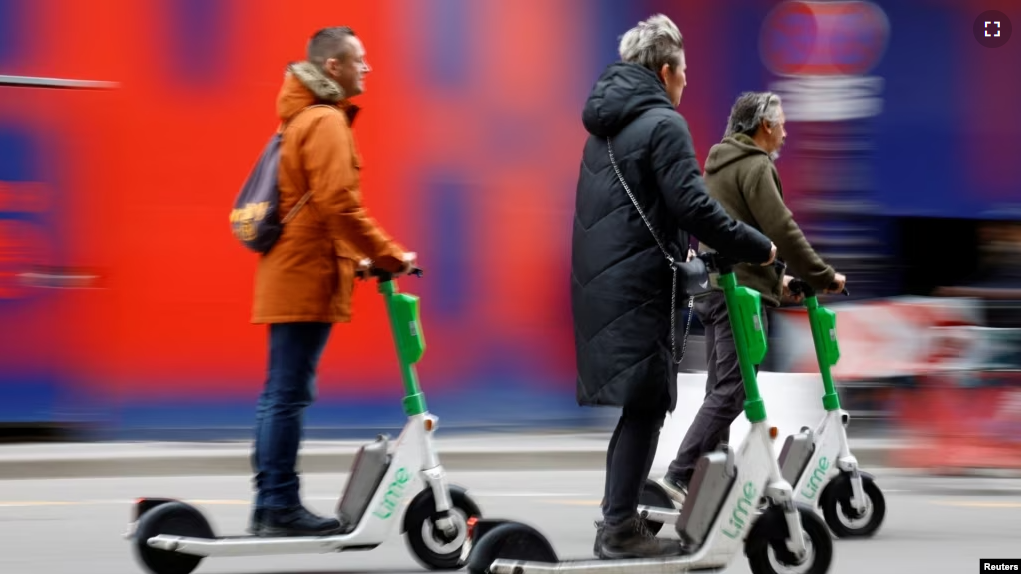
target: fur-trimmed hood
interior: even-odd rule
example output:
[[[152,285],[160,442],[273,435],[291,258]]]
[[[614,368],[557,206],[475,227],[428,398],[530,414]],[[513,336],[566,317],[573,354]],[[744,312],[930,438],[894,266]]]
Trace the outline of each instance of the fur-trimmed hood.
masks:
[[[287,121],[307,106],[319,103],[335,104],[346,111],[352,120],[357,108],[344,98],[344,92],[340,85],[324,74],[314,65],[306,61],[288,64],[284,82],[278,95],[277,104],[278,114],[281,120]]]

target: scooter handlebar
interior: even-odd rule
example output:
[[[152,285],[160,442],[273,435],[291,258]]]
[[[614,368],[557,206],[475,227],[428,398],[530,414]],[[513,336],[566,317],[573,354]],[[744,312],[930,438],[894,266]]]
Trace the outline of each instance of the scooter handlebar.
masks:
[[[400,274],[393,273],[377,267],[372,267],[365,269],[361,269],[355,274],[359,279],[366,280],[370,278],[376,278],[379,283],[389,281]],[[421,268],[416,267],[407,273],[407,275],[414,275],[421,278],[424,272]]]
[[[788,285],[788,288],[791,294],[795,296],[799,295],[803,295],[807,297],[816,296],[816,291],[806,282],[799,279],[792,279]],[[849,292],[845,286],[840,293],[843,295],[848,296]],[[830,288],[835,287],[836,283],[831,283]]]

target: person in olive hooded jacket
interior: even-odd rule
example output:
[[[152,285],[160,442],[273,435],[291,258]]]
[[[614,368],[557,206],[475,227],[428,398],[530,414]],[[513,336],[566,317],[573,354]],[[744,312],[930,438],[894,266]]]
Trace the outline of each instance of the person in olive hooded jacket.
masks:
[[[775,162],[786,139],[785,118],[779,96],[766,92],[742,94],[733,106],[723,141],[711,148],[706,162],[705,179],[710,195],[718,201],[731,216],[763,232],[778,248],[778,256],[795,274],[819,292],[838,293],[844,288],[845,278],[824,262],[809,244],[783,200],[782,189]],[[696,463],[701,456],[728,442],[730,425],[742,411],[745,395],[725,300],[714,275],[712,293],[695,299],[694,309],[704,326],[708,375],[705,399],[666,474],[659,482],[676,501],[683,503]],[[741,264],[734,266],[737,283],[759,291],[764,304],[776,308],[783,300],[794,301],[787,288],[790,278],[777,265],[763,266]],[[712,249],[713,238],[703,238],[700,251]]]
[[[594,553],[603,558],[649,557],[676,554],[681,551],[676,541],[656,539],[637,515],[637,502],[654,458],[662,422],[676,402],[677,370],[673,354],[671,317],[684,300],[673,297],[673,278],[669,263],[629,195],[633,195],[657,235],[676,261],[686,261],[689,232],[717,247],[722,254],[739,261],[768,264],[774,260],[776,247],[753,227],[736,221],[706,192],[686,121],[676,110],[686,81],[683,42],[678,28],[667,18],[658,14],[625,33],[620,44],[621,61],[608,66],[597,81],[585,105],[581,120],[589,134],[585,143],[577,188],[572,240],[571,293],[577,364],[577,400],[580,405],[622,407],[622,413],[608,448],[602,523],[598,523]]]

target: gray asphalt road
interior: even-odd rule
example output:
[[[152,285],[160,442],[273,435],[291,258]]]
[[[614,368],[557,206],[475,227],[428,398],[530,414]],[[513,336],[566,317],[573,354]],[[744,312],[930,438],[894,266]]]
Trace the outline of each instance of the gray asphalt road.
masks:
[[[142,572],[133,560],[127,541],[122,539],[132,499],[141,495],[178,497],[201,503],[220,533],[241,534],[247,518],[250,483],[247,476],[120,479],[89,479],[0,482],[0,572],[7,574],[113,574]],[[957,574],[977,571],[979,557],[1021,558],[1021,481],[1008,479],[936,479],[876,472],[888,498],[887,523],[875,539],[864,541],[837,541],[833,574],[869,572],[918,572]],[[603,479],[601,472],[456,473],[451,480],[469,487],[487,515],[522,519],[542,529],[563,557],[589,558]],[[369,553],[207,559],[196,572],[212,574],[333,574],[359,572],[424,572],[410,557],[401,539],[395,538]],[[306,478],[305,492],[308,505],[322,512],[331,512],[346,477],[318,474]],[[743,556],[738,556],[727,572],[744,573],[750,572]]]

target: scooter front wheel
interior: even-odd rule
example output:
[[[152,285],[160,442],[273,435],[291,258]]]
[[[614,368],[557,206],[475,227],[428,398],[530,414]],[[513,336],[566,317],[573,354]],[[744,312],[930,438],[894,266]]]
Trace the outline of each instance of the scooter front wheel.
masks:
[[[841,484],[828,488],[820,503],[826,523],[835,536],[842,538],[867,537],[874,535],[881,525],[885,517],[885,497],[873,478],[861,473],[862,486],[865,497],[865,509],[859,514],[854,508],[851,500],[852,494],[850,477],[845,474],[840,476]]]
[[[410,504],[405,514],[404,525],[407,544],[417,562],[426,568],[434,570],[455,570],[465,566],[461,556],[468,532],[467,521],[472,517],[481,518],[481,511],[477,505],[467,494],[463,488],[452,485],[449,489],[452,505],[449,515],[454,527],[454,532],[449,534],[442,531],[436,522],[442,517],[435,509],[435,500],[430,489],[423,490]]]
[[[755,526],[759,526],[758,521],[765,521],[760,529],[754,526],[746,541],[746,552],[752,574],[783,574],[789,569],[805,574],[824,574],[828,572],[832,561],[833,549],[833,542],[825,523],[807,504],[795,503],[799,515],[805,541],[806,555],[799,560],[787,547],[788,530],[782,508],[778,506],[770,506],[757,520]]]

